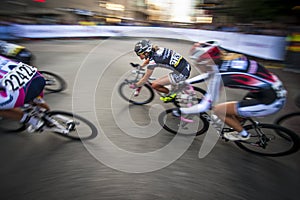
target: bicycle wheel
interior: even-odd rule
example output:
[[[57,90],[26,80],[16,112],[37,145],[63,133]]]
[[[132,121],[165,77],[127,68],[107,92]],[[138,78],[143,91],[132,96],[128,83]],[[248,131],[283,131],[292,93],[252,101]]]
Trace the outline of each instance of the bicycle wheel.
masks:
[[[198,104],[199,103],[206,93],[206,91],[204,89],[196,87],[193,87],[195,92],[195,95],[194,95],[191,103],[194,105],[194,104]],[[174,101],[174,105],[177,107],[184,107],[188,106],[186,104],[186,99],[183,98],[182,93],[181,93],[177,95]]]
[[[192,136],[199,135],[204,133],[208,130],[209,126],[209,124],[205,118],[200,114],[190,115],[188,115],[188,119],[192,121],[186,122],[181,120],[180,117],[177,117],[172,114],[172,109],[168,109],[160,114],[158,119],[161,126],[166,130],[174,134],[179,134],[183,135]]]
[[[67,84],[63,78],[56,74],[51,72],[45,71],[39,71],[44,77],[46,81],[45,91],[49,92],[50,93],[60,92],[65,90],[67,88]]]
[[[47,116],[51,116],[54,119],[61,125],[66,128],[70,126],[70,123],[66,123],[66,122],[71,121],[76,122],[71,124],[75,126],[70,130],[69,134],[64,134],[57,132],[53,132],[62,136],[76,140],[84,140],[91,139],[96,137],[98,133],[97,128],[88,120],[78,115],[72,113],[61,111],[50,111]]]
[[[289,129],[294,132],[296,133],[300,133],[299,123],[300,119],[300,112],[293,112],[295,113],[290,113],[282,116],[275,121],[275,124],[282,126]]]
[[[18,121],[13,120],[4,118],[1,118],[0,121],[0,128],[1,132],[10,133],[14,133],[24,131],[26,129],[26,125],[22,123],[21,123]]]
[[[274,156],[272,157],[288,155],[293,153],[299,150],[299,137],[293,132],[283,127],[278,125],[268,124],[259,124],[258,126],[260,131],[264,134],[263,137],[259,137],[254,125],[250,125],[244,126],[244,129],[248,131],[251,135],[250,139],[246,141],[235,141],[235,144],[242,149],[255,154],[265,156]]]
[[[127,101],[133,104],[138,105],[143,105],[151,102],[154,98],[154,92],[152,88],[148,85],[146,84],[141,87],[138,95],[134,95],[134,93],[136,90],[137,89],[132,89],[129,87],[131,83],[129,82],[122,82],[120,85],[118,90],[121,97]]]

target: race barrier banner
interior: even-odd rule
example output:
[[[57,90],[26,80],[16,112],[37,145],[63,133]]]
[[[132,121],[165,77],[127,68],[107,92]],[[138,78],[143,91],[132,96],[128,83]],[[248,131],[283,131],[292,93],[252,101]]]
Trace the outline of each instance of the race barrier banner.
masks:
[[[51,38],[65,38],[88,37],[131,37],[154,38],[164,38],[185,40],[194,42],[198,41],[213,40],[218,40],[223,48],[233,51],[242,53],[260,58],[272,60],[277,60],[281,61],[284,60],[285,54],[286,42],[285,37],[276,36],[256,35],[247,34],[232,32],[224,32],[194,29],[178,28],[154,27],[132,26],[108,26],[104,25],[100,26],[65,25],[23,25],[15,24],[10,29],[9,37],[34,39]]]

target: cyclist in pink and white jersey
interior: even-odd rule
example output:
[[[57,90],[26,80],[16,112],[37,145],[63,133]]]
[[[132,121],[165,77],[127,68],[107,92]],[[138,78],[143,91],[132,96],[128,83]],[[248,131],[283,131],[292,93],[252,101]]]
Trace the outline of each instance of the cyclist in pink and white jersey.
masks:
[[[37,130],[42,127],[43,123],[38,118],[34,117],[29,117],[27,113],[23,113],[20,107],[27,103],[34,102],[41,105],[47,109],[49,109],[48,105],[42,99],[43,95],[43,91],[45,84],[45,80],[42,75],[38,72],[36,68],[23,63],[18,63],[11,60],[5,57],[0,56],[0,116],[2,117],[9,118],[14,120],[18,120],[22,123],[29,123],[31,126],[31,130]]]
[[[210,42],[196,43],[191,50],[191,58],[201,65],[205,65],[209,72],[211,80],[208,81],[208,90],[204,99],[198,104],[189,108],[182,108],[173,111],[174,115],[198,113],[207,111],[208,109],[212,108],[217,116],[225,122],[229,126],[236,130],[235,131],[224,134],[224,137],[230,140],[245,140],[249,139],[250,135],[240,124],[239,117],[257,117],[269,115],[278,112],[284,106],[286,99],[286,91],[278,77],[272,73],[259,63],[253,60],[249,60],[246,56],[239,54],[227,53],[219,48],[218,44],[211,40]],[[245,97],[239,101],[231,101],[214,105],[213,104],[218,98],[219,93],[222,83],[226,87],[247,90],[249,91]],[[197,77],[195,77],[190,80],[187,80],[188,83],[197,83]]]

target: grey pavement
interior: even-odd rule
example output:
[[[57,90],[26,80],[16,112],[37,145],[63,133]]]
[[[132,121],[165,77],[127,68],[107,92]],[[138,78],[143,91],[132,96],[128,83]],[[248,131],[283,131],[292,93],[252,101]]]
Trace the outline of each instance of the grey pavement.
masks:
[[[45,98],[50,105],[51,109],[73,111],[91,120],[99,129],[99,137],[95,140],[84,143],[72,141],[50,133],[30,134],[24,132],[16,134],[0,134],[0,157],[1,161],[0,174],[1,179],[0,198],[9,200],[22,199],[39,200],[68,199],[79,200],[118,199],[122,200],[159,199],[176,199],[180,200],[203,199],[246,200],[250,199],[263,200],[267,199],[278,200],[286,199],[293,200],[299,199],[300,175],[300,152],[288,156],[275,158],[257,156],[241,150],[233,144],[219,140],[210,153],[205,158],[199,158],[198,153],[205,135],[197,136],[183,153],[172,162],[168,162],[174,154],[184,149],[185,142],[189,142],[184,138],[179,138],[178,145],[168,148],[168,154],[161,153],[157,158],[152,156],[173,142],[174,135],[156,126],[155,121],[160,104],[157,98],[153,104],[144,106],[129,106],[116,94],[116,88],[122,76],[130,70],[129,62],[140,62],[132,51],[134,45],[138,38],[114,39],[49,40],[28,41],[23,44],[36,55],[35,63],[40,69],[54,72],[63,76],[68,83],[68,89],[62,93],[48,94]],[[299,91],[299,74],[279,69],[270,69],[282,79],[288,91],[288,101],[286,107],[275,115],[263,118],[259,120],[272,123],[278,116],[300,109],[294,105],[293,99]],[[186,56],[190,46],[188,42],[154,39],[157,43],[176,50]],[[242,91],[228,90],[227,94],[229,99],[236,99],[242,95]],[[127,111],[138,126],[134,127],[129,124],[121,124],[125,120]],[[113,143],[113,147],[106,148]],[[112,143],[103,142],[108,140]]]

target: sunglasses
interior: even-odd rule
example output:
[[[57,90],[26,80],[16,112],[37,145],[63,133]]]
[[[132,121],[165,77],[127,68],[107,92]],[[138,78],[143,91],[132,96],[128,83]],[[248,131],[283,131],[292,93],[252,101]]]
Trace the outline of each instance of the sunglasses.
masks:
[[[136,52],[137,56],[139,56],[145,54],[145,52],[139,52],[141,53]]]

